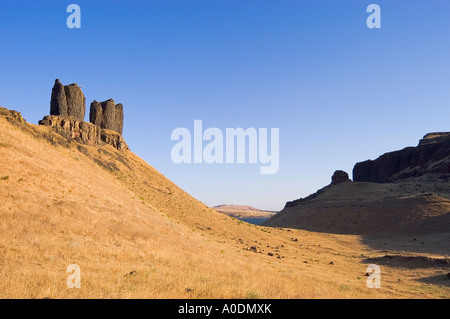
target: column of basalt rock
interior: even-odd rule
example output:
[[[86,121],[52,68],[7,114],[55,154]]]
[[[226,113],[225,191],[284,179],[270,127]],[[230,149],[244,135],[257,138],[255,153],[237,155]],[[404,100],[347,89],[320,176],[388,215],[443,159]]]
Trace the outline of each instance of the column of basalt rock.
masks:
[[[124,115],[123,112],[123,105],[119,103],[117,106],[112,98],[108,100],[103,102],[99,102],[95,101],[91,103],[90,110],[90,122],[96,125],[102,129],[106,129],[114,131],[121,135],[123,130]]]
[[[50,115],[61,116],[69,116],[79,121],[84,121],[85,113],[85,98],[83,93],[80,87],[75,83],[65,86],[61,83],[59,79],[56,79],[52,92],[50,106]]]
[[[79,121],[84,121],[85,113],[85,97],[80,87],[75,83],[63,87],[64,88],[67,101],[67,109],[68,115]]]
[[[61,116],[68,116],[67,100],[66,98],[64,86],[60,81],[59,79],[56,79],[52,91],[51,99],[50,104],[50,115]]]

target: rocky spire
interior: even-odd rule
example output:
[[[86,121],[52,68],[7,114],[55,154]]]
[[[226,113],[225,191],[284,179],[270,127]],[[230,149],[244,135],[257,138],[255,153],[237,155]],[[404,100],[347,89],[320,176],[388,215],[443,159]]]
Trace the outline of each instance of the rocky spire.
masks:
[[[80,87],[75,83],[65,86],[61,83],[59,79],[56,79],[52,92],[50,106],[50,115],[65,116],[69,116],[77,120],[82,121],[84,120],[85,112],[85,98],[83,93]]]
[[[112,98],[108,100],[103,102],[99,102],[95,101],[91,103],[90,110],[90,122],[96,125],[102,129],[109,129],[122,134],[124,117],[123,110],[123,104],[117,104],[117,106]]]
[[[61,83],[59,79],[56,79],[52,91],[50,106],[50,115],[53,115],[68,116],[67,107],[67,101],[63,84]]]

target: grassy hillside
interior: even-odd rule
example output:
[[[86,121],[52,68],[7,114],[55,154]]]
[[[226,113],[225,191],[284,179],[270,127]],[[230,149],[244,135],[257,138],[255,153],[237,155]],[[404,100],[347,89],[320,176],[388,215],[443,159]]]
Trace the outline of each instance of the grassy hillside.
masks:
[[[435,235],[441,233],[446,233],[450,235],[450,186],[447,180],[429,176],[423,176],[418,178],[412,178],[392,183],[381,184],[377,183],[351,182],[326,187],[310,197],[303,200],[299,200],[296,204],[284,209],[265,223],[267,225],[281,227],[289,227],[333,233],[367,235],[381,237],[402,235],[412,237],[422,235]],[[442,243],[446,255],[450,256],[450,240]],[[432,193],[433,189],[440,189],[439,195]]]
[[[428,266],[405,268],[387,265],[382,267],[382,289],[367,289],[364,276],[369,258],[384,258],[385,253],[363,244],[360,237],[351,235],[336,235],[296,230],[263,227],[247,224],[219,213],[190,196],[137,156],[129,151],[119,151],[108,145],[102,147],[82,145],[66,140],[46,127],[25,123],[18,114],[0,109],[0,260],[0,298],[298,298],[372,298],[433,297],[450,298],[450,289],[446,282],[424,281],[447,269]],[[71,264],[78,264],[81,269],[81,289],[70,289],[66,287],[67,267]]]

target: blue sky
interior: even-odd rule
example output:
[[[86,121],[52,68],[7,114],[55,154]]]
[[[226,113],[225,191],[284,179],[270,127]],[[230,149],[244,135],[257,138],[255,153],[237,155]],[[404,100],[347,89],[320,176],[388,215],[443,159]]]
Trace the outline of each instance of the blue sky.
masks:
[[[325,0],[297,1],[293,0],[261,1],[254,0],[126,1],[33,1],[1,0],[0,8],[0,106],[20,110],[29,122],[35,123],[49,112],[51,88],[56,77],[66,84],[75,82],[82,86],[87,102],[87,115],[91,101],[111,99],[124,104],[125,115],[124,136],[132,150],[193,196],[211,206],[225,203],[246,204],[265,209],[280,210],[287,201],[306,196],[329,183],[333,170],[342,169],[350,173],[356,162],[375,158],[386,152],[415,145],[426,132],[450,130],[450,1],[403,1]],[[174,128],[185,127],[192,130],[195,119],[202,119],[204,128],[280,128],[280,168],[276,175],[259,174],[260,164],[173,164],[170,152],[175,143],[170,137]],[[371,2],[381,6],[382,29],[368,29],[366,8]],[[66,8],[72,2],[81,6],[81,29],[68,29]]]

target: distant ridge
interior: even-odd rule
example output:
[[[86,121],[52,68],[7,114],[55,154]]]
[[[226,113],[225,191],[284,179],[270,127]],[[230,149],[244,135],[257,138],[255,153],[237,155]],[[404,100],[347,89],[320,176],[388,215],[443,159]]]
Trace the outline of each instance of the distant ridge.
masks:
[[[218,212],[228,215],[228,216],[240,219],[251,218],[269,218],[275,215],[277,213],[273,211],[262,210],[246,205],[235,205],[224,204],[213,207]]]
[[[427,133],[419,142],[418,146],[414,147],[408,147],[397,151],[386,153],[374,160],[369,160],[362,162],[356,164],[353,169],[353,180],[356,182],[364,182],[387,183],[411,177],[417,177],[431,173],[444,174],[450,174],[450,132],[439,132],[437,133]]]

